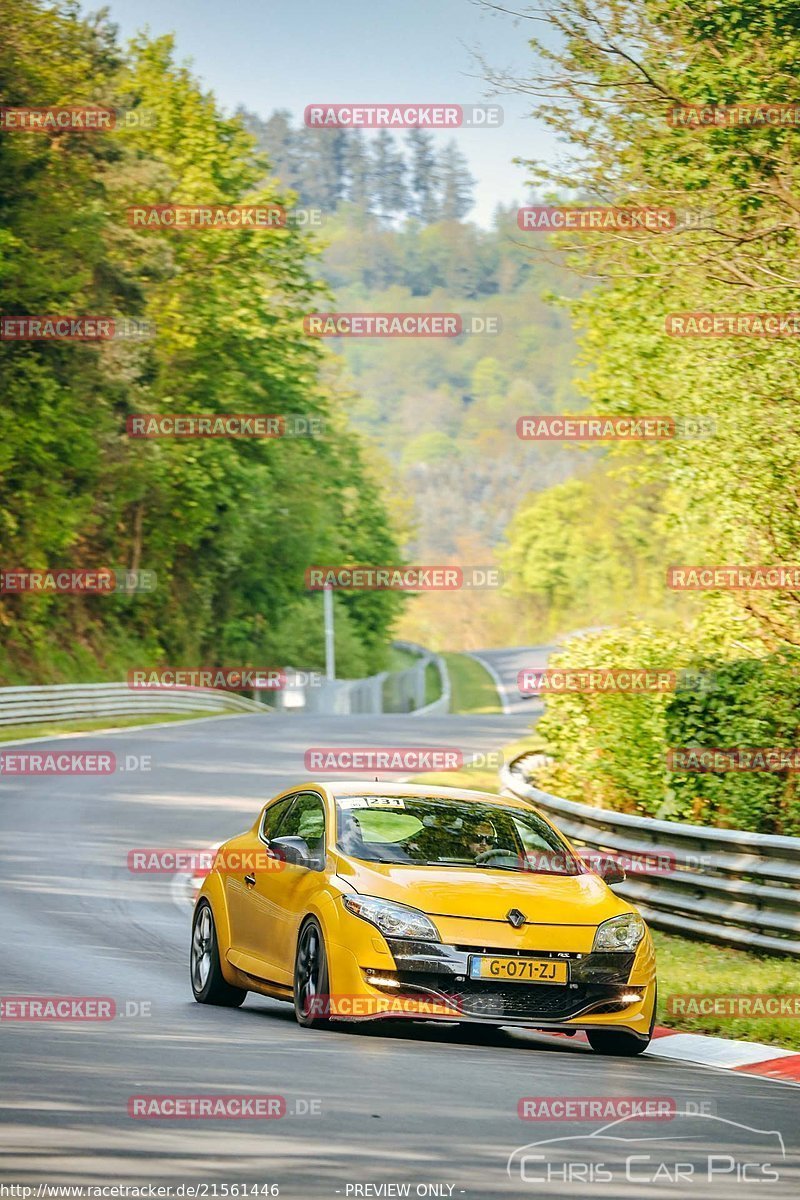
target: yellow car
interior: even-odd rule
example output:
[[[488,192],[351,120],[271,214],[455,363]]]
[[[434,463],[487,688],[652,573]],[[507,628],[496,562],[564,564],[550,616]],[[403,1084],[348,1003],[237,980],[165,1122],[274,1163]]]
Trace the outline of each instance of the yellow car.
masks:
[[[221,845],[195,904],[191,949],[191,982],[197,1002],[238,1007],[249,990],[293,1003],[299,1024],[316,1027],[335,1021],[397,1018],[475,1022],[563,1031],[585,1030],[592,1047],[601,1053],[633,1055],[645,1050],[652,1034],[656,999],[655,954],[647,925],[635,909],[609,889],[624,876],[612,865],[601,879],[539,811],[527,801],[460,789],[350,781],[306,784],[287,789],[266,804],[251,829]]]

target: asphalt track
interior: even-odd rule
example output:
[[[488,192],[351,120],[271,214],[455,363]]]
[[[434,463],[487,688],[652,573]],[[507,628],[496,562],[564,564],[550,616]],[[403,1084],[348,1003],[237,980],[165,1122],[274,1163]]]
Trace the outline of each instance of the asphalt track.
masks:
[[[559,648],[555,645],[531,647],[515,647],[491,650],[478,650],[470,655],[483,665],[492,677],[501,700],[504,713],[508,715],[526,713],[531,718],[542,711],[541,703],[537,697],[520,693],[518,685],[518,673],[526,669],[545,669],[550,655]]]
[[[603,627],[588,627],[563,636],[559,643],[535,646],[520,646],[471,652],[471,656],[480,662],[492,676],[506,714],[526,713],[532,718],[542,712],[542,703],[538,696],[520,694],[517,675],[524,670],[540,670],[545,668],[551,655],[563,648],[566,642],[572,638],[601,631]]]
[[[240,1011],[195,1005],[188,980],[189,909],[168,876],[129,874],[126,853],[137,846],[206,846],[248,826],[264,797],[304,777],[303,756],[308,745],[444,745],[478,753],[518,737],[531,717],[523,712],[507,716],[315,718],[294,716],[244,716],[59,740],[59,749],[113,749],[117,757],[151,755],[151,770],[124,770],[106,778],[0,777],[0,849],[3,926],[2,995],[113,996],[119,1012],[148,1003],[151,1011],[102,1023],[0,1022],[2,1061],[0,1176],[5,1184],[216,1184],[219,1197],[225,1184],[277,1184],[282,1197],[434,1195],[460,1197],[529,1196],[666,1197],[707,1195],[788,1197],[800,1195],[800,1090],[772,1081],[645,1057],[629,1060],[602,1058],[583,1046],[526,1032],[436,1025],[378,1025],[334,1032],[300,1030],[289,1007],[252,995]],[[698,1108],[712,1115],[627,1124],[610,1132],[636,1142],[575,1142],[543,1151],[546,1163],[525,1163],[526,1179],[551,1177],[549,1183],[523,1181],[517,1161],[507,1174],[509,1155],[528,1142],[593,1133],[605,1122],[523,1122],[516,1109],[523,1097],[671,1097],[680,1112]],[[267,1094],[285,1096],[288,1114],[279,1120],[136,1120],[128,1116],[128,1097],[140,1094]],[[729,1156],[714,1161],[715,1183],[706,1184],[707,1153]],[[639,1182],[625,1182],[623,1162]]]

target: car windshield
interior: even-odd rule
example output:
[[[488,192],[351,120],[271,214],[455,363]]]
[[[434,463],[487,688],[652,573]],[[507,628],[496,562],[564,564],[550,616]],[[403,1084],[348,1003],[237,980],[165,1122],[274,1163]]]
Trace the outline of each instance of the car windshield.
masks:
[[[534,812],[498,804],[437,797],[388,796],[350,796],[337,798],[338,824],[337,848],[351,857],[370,862],[446,866],[460,866],[562,875],[580,875],[585,868],[555,831]]]

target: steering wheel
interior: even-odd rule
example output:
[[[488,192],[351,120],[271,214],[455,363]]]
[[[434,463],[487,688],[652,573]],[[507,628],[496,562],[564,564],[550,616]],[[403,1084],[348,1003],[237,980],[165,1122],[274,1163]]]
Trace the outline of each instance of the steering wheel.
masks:
[[[476,865],[482,865],[490,863],[494,859],[501,858],[505,860],[511,859],[516,861],[518,857],[513,850],[494,847],[477,855],[475,859]]]

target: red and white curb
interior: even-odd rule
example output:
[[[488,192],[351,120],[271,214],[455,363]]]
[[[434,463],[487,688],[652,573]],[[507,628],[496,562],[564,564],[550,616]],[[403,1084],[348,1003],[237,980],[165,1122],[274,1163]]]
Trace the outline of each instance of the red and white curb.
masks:
[[[800,1084],[800,1053],[770,1045],[685,1032],[658,1026],[654,1031],[653,1040],[646,1054],[651,1056],[674,1060],[683,1060],[719,1068]]]
[[[657,1025],[645,1057],[682,1061],[715,1068],[735,1071],[800,1085],[800,1053],[770,1045],[685,1032]],[[569,1040],[588,1043],[586,1035],[580,1031]],[[553,1034],[557,1037],[569,1036],[562,1034]]]

